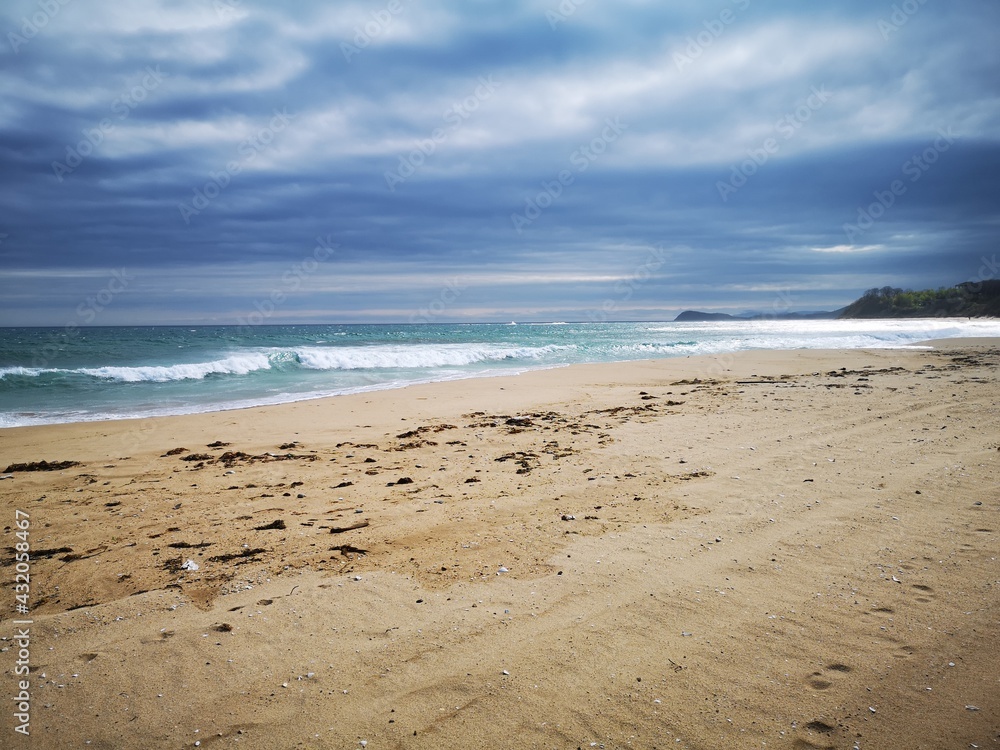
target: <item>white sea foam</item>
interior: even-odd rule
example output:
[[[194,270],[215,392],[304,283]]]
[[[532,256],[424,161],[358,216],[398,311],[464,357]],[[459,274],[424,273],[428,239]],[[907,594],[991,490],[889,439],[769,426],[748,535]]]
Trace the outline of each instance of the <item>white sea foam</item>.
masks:
[[[827,337],[832,337],[848,346],[866,346],[873,342],[883,341],[889,344],[903,344],[926,339],[962,337],[994,337],[1000,334],[1000,322],[994,319],[931,318],[917,319],[786,320],[767,320],[743,321],[735,320],[657,324],[645,329],[649,332],[683,334],[695,334],[699,337],[732,334],[736,336],[767,336],[768,348],[774,348],[773,341],[790,340],[802,341],[801,346],[813,348],[825,345]]]
[[[45,371],[40,368],[29,368],[18,366],[14,366],[12,367],[0,367],[0,379],[10,376],[35,377]]]

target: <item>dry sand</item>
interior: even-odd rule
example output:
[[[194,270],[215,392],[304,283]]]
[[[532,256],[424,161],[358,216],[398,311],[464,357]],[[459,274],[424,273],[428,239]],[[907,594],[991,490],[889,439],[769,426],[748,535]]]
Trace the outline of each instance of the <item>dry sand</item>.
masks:
[[[29,513],[31,527],[30,738],[14,733],[14,591],[4,594],[0,747],[21,748],[429,748],[1000,748],[1000,411],[1000,341],[937,342],[935,351],[793,351],[576,367],[216,414],[0,430],[0,463],[72,460],[80,465],[58,471],[18,472],[2,481],[3,575],[14,581],[15,509]]]

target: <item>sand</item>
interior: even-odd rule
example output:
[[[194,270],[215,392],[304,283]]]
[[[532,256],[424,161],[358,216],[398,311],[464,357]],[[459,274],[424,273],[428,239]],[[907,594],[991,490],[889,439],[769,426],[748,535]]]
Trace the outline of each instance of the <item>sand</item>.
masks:
[[[1000,340],[935,341],[931,350],[751,352],[727,356],[581,366],[205,415],[0,430],[0,463],[71,460],[80,464],[57,471],[14,471],[2,482],[4,596],[0,746],[15,748],[796,748],[983,748],[1000,746],[1000,410]],[[16,660],[15,617],[30,619],[30,738],[15,733]],[[29,514],[31,547],[30,614],[14,613],[15,510]]]

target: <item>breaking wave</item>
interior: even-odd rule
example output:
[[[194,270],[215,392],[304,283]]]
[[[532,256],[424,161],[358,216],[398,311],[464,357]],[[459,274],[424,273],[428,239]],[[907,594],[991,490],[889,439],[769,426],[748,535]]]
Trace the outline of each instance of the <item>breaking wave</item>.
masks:
[[[574,348],[562,346],[523,347],[482,344],[442,344],[438,345],[383,345],[348,347],[301,347],[293,349],[275,349],[234,355],[206,362],[135,366],[106,366],[69,369],[10,367],[0,368],[0,379],[28,378],[48,376],[61,377],[82,376],[99,380],[129,383],[198,380],[213,376],[241,376],[265,370],[285,370],[297,367],[311,370],[414,369],[465,366],[494,361],[535,361],[558,350]]]

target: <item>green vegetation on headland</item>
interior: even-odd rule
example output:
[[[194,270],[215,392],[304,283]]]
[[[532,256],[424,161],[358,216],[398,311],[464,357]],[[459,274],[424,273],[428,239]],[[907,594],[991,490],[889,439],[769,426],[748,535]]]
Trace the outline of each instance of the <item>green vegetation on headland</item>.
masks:
[[[1000,317],[1000,281],[990,280],[979,282],[965,282],[952,287],[917,291],[887,287],[868,289],[862,297],[846,307],[840,314],[839,318],[891,318],[932,317]]]
[[[674,320],[682,322],[695,322],[741,320],[799,320],[836,319],[842,311],[840,310],[829,312],[773,313],[750,313],[742,315],[733,315],[725,313],[712,313],[690,310],[686,310],[677,315]]]
[[[771,320],[846,319],[952,317],[1000,317],[1000,280],[987,280],[979,282],[964,282],[952,287],[917,291],[888,287],[869,289],[857,300],[846,307],[830,312],[784,313],[771,314],[761,313],[736,316],[723,313],[710,313],[690,310],[680,313],[674,320],[680,321]]]

